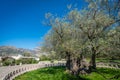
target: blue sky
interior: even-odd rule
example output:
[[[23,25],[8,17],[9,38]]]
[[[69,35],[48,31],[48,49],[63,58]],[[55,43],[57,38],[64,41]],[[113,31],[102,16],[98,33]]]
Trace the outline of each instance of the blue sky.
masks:
[[[57,14],[59,16],[66,14],[67,10],[67,5],[72,3],[73,4],[77,4],[79,8],[83,6],[84,0],[0,0],[0,46],[6,45],[9,46],[14,46],[20,48],[34,49],[35,47],[39,46],[39,43],[43,41],[43,38],[46,33],[47,33],[50,28],[42,24],[42,20],[43,22],[45,18],[45,13],[51,12],[53,14]]]

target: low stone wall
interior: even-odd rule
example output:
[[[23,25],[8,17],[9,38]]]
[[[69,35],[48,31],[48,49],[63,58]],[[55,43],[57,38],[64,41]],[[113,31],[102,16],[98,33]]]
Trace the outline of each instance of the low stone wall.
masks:
[[[97,67],[101,67],[108,68],[120,69],[120,64],[114,63],[97,63]]]
[[[19,75],[20,75],[26,72],[34,70],[41,68],[47,67],[58,66],[65,66],[65,63],[43,63],[41,64],[33,64],[23,65],[19,66],[21,65],[15,66],[1,67],[0,68],[0,80],[12,80]]]

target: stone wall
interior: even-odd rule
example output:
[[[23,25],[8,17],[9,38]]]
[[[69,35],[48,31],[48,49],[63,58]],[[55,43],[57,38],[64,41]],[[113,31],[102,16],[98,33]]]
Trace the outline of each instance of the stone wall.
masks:
[[[34,64],[22,65],[12,66],[0,67],[0,80],[12,80],[19,75],[20,75],[26,72],[34,70],[41,68],[47,67],[58,66],[65,66],[65,63],[43,63],[39,64]]]

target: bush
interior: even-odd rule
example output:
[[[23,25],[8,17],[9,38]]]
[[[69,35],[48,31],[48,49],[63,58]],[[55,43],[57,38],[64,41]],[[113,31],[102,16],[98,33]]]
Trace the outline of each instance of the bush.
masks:
[[[7,59],[2,62],[3,64],[3,66],[15,65],[15,60],[13,59]]]
[[[42,55],[41,57],[40,55],[40,60],[43,61],[50,61],[51,59],[47,56],[46,55]]]
[[[26,64],[30,64],[37,63],[39,62],[32,58],[24,58],[17,61],[17,63],[21,64],[19,63]]]

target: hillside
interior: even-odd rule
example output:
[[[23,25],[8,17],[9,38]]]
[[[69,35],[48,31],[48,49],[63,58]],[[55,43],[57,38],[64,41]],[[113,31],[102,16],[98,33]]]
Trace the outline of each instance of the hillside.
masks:
[[[17,48],[12,46],[0,46],[0,56],[4,56],[15,55],[19,54],[24,55],[24,53],[29,53],[33,56],[34,56],[38,53],[36,51],[28,49],[21,48]]]

